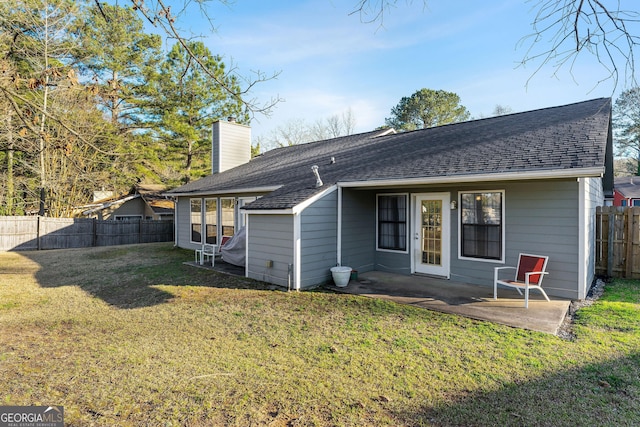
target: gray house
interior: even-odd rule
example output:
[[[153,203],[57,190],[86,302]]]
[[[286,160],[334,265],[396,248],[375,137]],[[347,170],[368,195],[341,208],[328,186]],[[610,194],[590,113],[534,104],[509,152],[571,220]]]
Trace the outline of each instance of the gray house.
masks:
[[[426,274],[466,283],[491,285],[495,266],[514,265],[520,252],[550,256],[545,287],[549,295],[583,300],[594,278],[595,208],[613,196],[611,100],[602,98],[574,104],[401,133],[392,130],[376,131],[272,150],[251,160],[230,154],[231,164],[223,166],[217,157],[216,173],[173,190],[169,193],[176,198],[176,245],[196,250],[204,241],[214,243],[246,226],[246,276],[284,286],[290,283],[296,290],[312,287],[331,280],[329,268],[338,264],[349,266],[361,272],[380,270],[403,275]],[[248,151],[249,128],[221,121],[214,126],[214,153]]]

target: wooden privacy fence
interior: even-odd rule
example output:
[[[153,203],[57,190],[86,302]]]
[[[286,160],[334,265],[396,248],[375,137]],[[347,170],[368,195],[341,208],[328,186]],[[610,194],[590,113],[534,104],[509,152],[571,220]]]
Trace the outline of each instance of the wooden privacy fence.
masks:
[[[35,216],[0,216],[0,250],[33,250],[74,248],[173,241],[173,221],[134,220],[120,221],[109,221],[81,218],[54,218]]]
[[[619,207],[607,206],[597,208],[596,215],[596,274],[619,278],[640,278],[640,207]]]

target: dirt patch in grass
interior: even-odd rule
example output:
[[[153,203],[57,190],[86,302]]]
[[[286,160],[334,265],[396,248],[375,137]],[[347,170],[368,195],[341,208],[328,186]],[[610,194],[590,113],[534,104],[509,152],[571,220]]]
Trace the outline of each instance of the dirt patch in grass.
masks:
[[[362,297],[322,292],[285,292],[269,290],[265,283],[185,266],[194,254],[163,244],[23,253],[0,253],[0,396],[3,405],[64,405],[67,425],[127,426],[150,425],[182,426],[237,425],[310,426],[415,425],[593,425],[595,419],[603,425],[640,425],[640,340],[638,302],[627,296],[640,293],[632,284],[608,284],[603,297],[578,312],[572,342],[551,336]],[[623,302],[609,299],[606,294],[626,295]]]

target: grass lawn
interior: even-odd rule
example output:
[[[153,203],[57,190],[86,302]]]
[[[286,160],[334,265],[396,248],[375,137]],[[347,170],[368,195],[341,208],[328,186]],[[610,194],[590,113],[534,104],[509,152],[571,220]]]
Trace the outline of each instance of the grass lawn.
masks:
[[[640,282],[619,280],[606,286],[604,295],[594,305],[579,310],[572,342],[548,335],[372,299],[320,291],[292,293],[269,290],[265,283],[220,274],[183,265],[194,253],[172,248],[171,243],[87,249],[0,253],[0,405],[63,405],[67,426],[207,426],[211,425],[318,426],[497,426],[640,426]]]

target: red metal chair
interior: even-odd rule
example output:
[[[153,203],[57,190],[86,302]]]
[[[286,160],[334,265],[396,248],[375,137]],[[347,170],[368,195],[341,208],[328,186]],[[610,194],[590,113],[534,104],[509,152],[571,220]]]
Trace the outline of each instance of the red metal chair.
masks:
[[[517,267],[494,267],[494,299],[497,299],[497,286],[501,285],[515,288],[521,296],[524,289],[525,297],[525,307],[528,308],[529,296],[530,289],[538,289],[548,302],[550,300],[541,286],[543,277],[547,274],[546,269],[549,256],[543,256],[520,253]],[[509,280],[499,279],[499,272],[504,269],[515,269],[516,271],[514,280]]]

